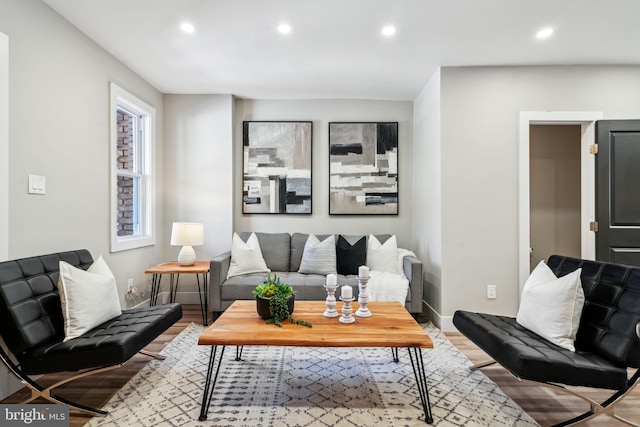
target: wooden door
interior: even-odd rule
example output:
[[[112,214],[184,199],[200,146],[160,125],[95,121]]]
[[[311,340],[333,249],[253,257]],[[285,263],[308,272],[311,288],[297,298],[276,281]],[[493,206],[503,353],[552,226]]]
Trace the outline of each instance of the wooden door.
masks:
[[[598,228],[596,235],[596,256],[597,260],[640,266],[640,120],[601,120],[596,123],[597,152],[596,159],[596,217]]]

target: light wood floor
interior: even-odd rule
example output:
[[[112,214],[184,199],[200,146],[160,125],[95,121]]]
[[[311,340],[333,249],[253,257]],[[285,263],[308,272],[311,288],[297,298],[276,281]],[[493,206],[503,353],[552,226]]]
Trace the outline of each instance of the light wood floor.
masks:
[[[542,426],[548,426],[562,421],[584,412],[588,407],[579,399],[565,395],[560,395],[549,389],[521,383],[505,370],[496,365],[482,368],[482,372],[499,385],[501,389],[517,403]],[[68,399],[90,406],[100,408],[150,360],[148,356],[136,355],[119,369],[76,380],[59,388],[57,393]],[[183,305],[183,318],[149,345],[146,349],[153,352],[159,352],[177,335],[192,322],[201,323],[200,305]],[[487,359],[485,354],[461,334],[453,333],[447,335],[453,344],[469,358],[473,364]],[[619,406],[616,413],[636,422],[640,422],[640,387]],[[583,425],[587,426],[620,426],[625,425],[606,416],[601,416]],[[70,427],[83,426],[91,417],[72,411]],[[5,399],[2,403],[17,403],[25,399],[30,394],[24,389]],[[609,394],[586,389],[579,389],[597,402],[604,400]],[[48,385],[66,377],[61,374],[43,376],[38,382]]]

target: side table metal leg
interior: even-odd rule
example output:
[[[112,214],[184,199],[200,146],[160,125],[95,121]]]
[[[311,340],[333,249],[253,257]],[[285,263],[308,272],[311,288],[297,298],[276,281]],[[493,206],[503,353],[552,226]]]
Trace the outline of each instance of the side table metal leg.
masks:
[[[212,377],[215,365],[217,346],[212,346],[210,356],[205,383],[203,398],[201,406],[201,412],[199,417],[199,421],[203,421],[207,419],[207,414],[210,406],[211,400],[222,362],[225,349],[225,346],[222,346],[217,366],[215,370],[215,376]]]
[[[429,399],[426,375],[421,348],[415,348],[413,347],[408,349],[409,354],[421,401],[425,416],[426,423],[431,424],[433,423],[433,419]]]
[[[203,273],[203,279],[204,297],[201,291],[199,275],[196,272],[196,277],[197,281],[200,303],[202,315],[203,325],[206,326],[208,325],[207,317],[208,319],[208,314],[207,309],[208,311],[207,300],[208,297],[207,292],[207,280],[206,273]]]
[[[179,282],[179,278],[180,274],[178,273],[171,273],[170,276],[170,303],[174,303],[176,298],[177,291]]]
[[[159,292],[161,279],[161,275],[156,273],[155,272],[152,276],[151,292],[150,301],[150,306],[155,306],[157,302],[157,297]]]

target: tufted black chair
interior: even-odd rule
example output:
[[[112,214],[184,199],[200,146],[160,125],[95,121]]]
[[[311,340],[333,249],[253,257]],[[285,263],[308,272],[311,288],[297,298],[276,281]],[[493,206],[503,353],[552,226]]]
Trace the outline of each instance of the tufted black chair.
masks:
[[[78,250],[3,262],[0,263],[0,333],[8,351],[0,347],[0,358],[8,367],[33,393],[24,403],[28,403],[39,397],[58,403],[65,403],[74,408],[96,415],[104,415],[106,412],[66,400],[54,394],[53,390],[63,384],[81,377],[117,368],[138,352],[159,358],[163,357],[152,353],[144,352],[143,348],[183,316],[180,304],[173,304],[124,310],[121,315],[89,331],[80,337],[64,342],[64,330],[61,303],[57,288],[60,261],[65,261],[76,267],[86,269],[94,262],[88,250]],[[71,377],[45,388],[28,376],[65,371],[76,372]]]
[[[627,368],[640,368],[640,268],[602,262],[584,260],[554,255],[549,258],[547,264],[559,278],[582,267],[581,280],[585,296],[585,302],[575,343],[576,353],[558,347],[518,324],[513,317],[458,311],[454,315],[453,321],[458,330],[466,336],[490,356],[493,360],[471,367],[475,369],[497,362],[519,379],[570,393],[590,403],[590,410],[558,425],[563,426],[579,423],[601,414],[606,414],[627,424],[636,425],[615,414],[615,405],[631,391],[640,377],[640,370],[636,370],[629,378]],[[580,386],[615,390],[610,398],[600,404],[562,385]]]

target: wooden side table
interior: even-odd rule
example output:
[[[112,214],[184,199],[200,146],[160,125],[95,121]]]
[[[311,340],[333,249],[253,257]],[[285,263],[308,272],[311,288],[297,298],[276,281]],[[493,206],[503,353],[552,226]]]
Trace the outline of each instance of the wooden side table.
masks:
[[[177,292],[180,274],[195,274],[197,282],[203,321],[203,325],[208,326],[208,278],[210,267],[210,261],[196,261],[194,265],[188,266],[181,266],[175,260],[157,265],[149,269],[145,270],[145,274],[152,274],[152,285],[150,301],[151,306],[156,305],[161,282],[162,274],[170,274],[170,302],[175,302],[175,297]],[[202,275],[203,286],[201,290],[200,281],[200,275]]]

